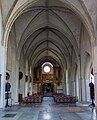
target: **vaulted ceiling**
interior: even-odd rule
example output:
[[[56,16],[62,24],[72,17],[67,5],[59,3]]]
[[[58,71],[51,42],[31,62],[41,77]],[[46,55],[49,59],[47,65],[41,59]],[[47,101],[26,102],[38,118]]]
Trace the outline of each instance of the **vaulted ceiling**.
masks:
[[[18,56],[20,56],[22,51],[23,51],[25,57],[26,56],[27,57],[31,64],[36,64],[40,59],[45,61],[47,58],[48,56],[48,61],[53,60],[57,61],[60,65],[64,65],[66,69],[66,67],[71,64],[70,63],[73,57],[76,61],[77,57],[78,59],[79,51],[80,33],[82,25],[82,23],[78,16],[67,6],[58,0],[40,0],[31,6],[24,10],[24,11],[16,20],[13,26],[15,29],[17,49]]]

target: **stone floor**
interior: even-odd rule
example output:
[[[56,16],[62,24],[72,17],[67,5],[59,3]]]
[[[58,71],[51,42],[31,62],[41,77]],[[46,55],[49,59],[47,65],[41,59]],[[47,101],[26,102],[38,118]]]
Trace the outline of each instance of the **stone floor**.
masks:
[[[0,111],[0,120],[97,120],[96,106],[95,108],[89,107],[88,108],[88,103],[82,103],[84,104],[78,103],[76,105],[72,104],[71,105],[69,104],[59,104],[54,103],[53,98],[51,97],[44,97],[42,104],[32,104],[24,105],[24,104],[20,106],[14,106],[10,108],[2,109]]]

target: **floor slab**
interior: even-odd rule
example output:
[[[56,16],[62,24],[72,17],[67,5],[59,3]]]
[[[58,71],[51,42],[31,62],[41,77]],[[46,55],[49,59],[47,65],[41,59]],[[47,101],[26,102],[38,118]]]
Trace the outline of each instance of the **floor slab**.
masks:
[[[83,104],[79,103],[81,104],[76,103],[78,104],[58,104],[54,102],[52,97],[44,97],[43,101],[40,105],[40,103],[32,104],[23,104],[18,106],[17,104],[17,106],[13,106],[10,108],[5,108],[0,110],[0,120],[97,120],[96,106],[95,108],[91,107],[88,106],[88,103]]]

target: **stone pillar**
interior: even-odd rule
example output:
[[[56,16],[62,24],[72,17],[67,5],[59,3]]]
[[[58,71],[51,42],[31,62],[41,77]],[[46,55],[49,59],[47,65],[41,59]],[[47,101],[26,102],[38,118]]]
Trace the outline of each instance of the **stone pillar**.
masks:
[[[63,93],[66,94],[66,74],[64,72],[62,79],[62,83]]]
[[[82,101],[86,101],[86,83],[84,78],[82,78]]]
[[[32,90],[32,95],[33,93],[33,70],[31,68],[31,74],[32,82],[31,80]]]
[[[79,88],[80,86],[79,90],[81,91],[79,91],[80,95],[80,101],[85,101],[85,98],[86,94],[85,96],[86,92],[86,84],[84,76],[84,64],[82,63],[84,63],[83,59],[84,61],[83,57],[84,58],[83,54],[79,56],[79,66],[80,70],[79,68],[80,74],[80,78],[79,76],[80,80],[79,78],[80,82],[79,80]]]
[[[0,72],[1,78],[0,91],[0,108],[5,106],[5,80],[6,66],[6,49],[3,45],[2,47],[2,38],[3,32],[2,21],[1,8],[0,9]]]
[[[30,65],[28,63],[28,90],[30,93]]]
[[[69,94],[69,88],[68,75],[68,70],[66,70],[66,94]]]
[[[19,79],[20,83],[20,89],[19,87],[20,91],[20,94],[22,94],[24,98],[25,94],[25,74],[26,64],[25,63],[26,61],[24,56],[22,52],[22,54],[19,62],[19,71],[23,73],[23,77],[20,81]]]
[[[12,91],[12,96],[13,102],[12,100],[13,103],[11,104],[18,104],[18,91],[19,87],[18,89],[19,85],[18,87],[19,77],[19,63],[17,59],[16,61],[16,56],[14,55],[16,55],[13,51],[13,53],[12,57],[13,55],[12,60],[12,77],[11,81],[12,85],[11,87]]]
[[[15,82],[14,82],[15,88],[14,89],[16,89],[14,90],[15,91],[15,97],[14,100],[15,100],[15,104],[18,104],[19,61],[17,59],[15,63],[16,66],[15,67],[16,69],[15,69],[16,71],[15,71],[15,76],[14,77],[16,78],[14,80]],[[16,81],[15,80],[16,80]]]
[[[27,96],[28,88],[28,82],[29,81],[25,82],[25,98]]]
[[[0,90],[0,108],[5,107],[5,78],[6,74],[5,76],[6,70],[6,47],[5,49],[2,45],[1,47],[1,40],[0,42],[0,69],[1,79],[1,83],[0,87],[1,85]]]
[[[30,83],[29,88],[30,95],[32,95],[32,83]]]
[[[26,79],[29,79],[27,78],[29,77],[26,78],[26,76],[28,76],[28,64],[28,60],[26,58],[26,63],[25,70],[25,96],[27,96],[28,90],[28,80],[26,82]]]
[[[90,101],[90,90],[89,86],[90,80],[90,75],[88,75],[86,79],[86,101]]]
[[[77,62],[77,67],[76,80],[76,92],[78,93],[76,93],[78,97],[79,100],[81,100],[80,97],[80,67],[79,58]]]
[[[93,52],[93,64],[94,76],[94,85],[95,97],[95,104],[97,107],[97,44],[95,47],[94,45]]]

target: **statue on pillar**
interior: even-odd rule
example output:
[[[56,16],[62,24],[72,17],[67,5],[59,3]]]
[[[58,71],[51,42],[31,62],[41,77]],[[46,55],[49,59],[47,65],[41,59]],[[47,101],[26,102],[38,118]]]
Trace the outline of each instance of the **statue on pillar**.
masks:
[[[5,107],[9,107],[8,103],[8,99],[11,97],[9,97],[9,93],[11,86],[10,84],[7,80],[7,84],[6,82],[5,86],[6,98],[6,103]]]
[[[5,95],[6,103],[5,107],[10,107],[8,104],[8,100],[11,96],[10,92],[9,94],[11,86],[9,82],[8,81],[10,77],[9,73],[6,72],[6,79],[7,81],[5,85],[5,93],[6,91]]]
[[[92,102],[89,106],[91,106],[95,107],[94,100],[94,84],[92,83],[92,79],[91,77],[91,82],[89,83],[90,91],[90,95]]]

